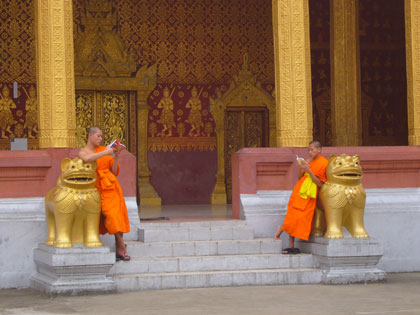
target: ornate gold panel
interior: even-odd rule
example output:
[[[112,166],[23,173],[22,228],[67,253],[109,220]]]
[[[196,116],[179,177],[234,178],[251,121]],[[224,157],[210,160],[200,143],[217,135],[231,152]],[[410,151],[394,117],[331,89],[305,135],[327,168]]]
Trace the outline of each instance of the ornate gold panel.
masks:
[[[87,134],[87,129],[91,126],[99,126],[103,131],[103,145],[109,144],[116,138],[126,145],[130,152],[136,153],[136,118],[135,97],[129,91],[76,91],[76,120],[77,124],[76,131],[78,147],[82,147],[86,144]]]

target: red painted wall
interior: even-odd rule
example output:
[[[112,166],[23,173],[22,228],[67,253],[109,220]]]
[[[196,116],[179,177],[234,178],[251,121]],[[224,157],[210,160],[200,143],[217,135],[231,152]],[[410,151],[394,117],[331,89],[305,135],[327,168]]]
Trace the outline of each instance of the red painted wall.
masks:
[[[151,183],[162,198],[162,204],[209,204],[210,196],[216,182],[217,162],[217,151],[191,151],[169,152],[153,152],[149,151],[148,155],[149,167],[152,172]]]
[[[61,172],[61,162],[65,157],[73,158],[77,156],[79,149],[52,149],[19,151],[0,151],[0,198],[44,197],[51,188],[56,185],[57,179]],[[121,171],[118,177],[125,197],[136,196],[136,157],[127,151],[122,151],[120,159]]]

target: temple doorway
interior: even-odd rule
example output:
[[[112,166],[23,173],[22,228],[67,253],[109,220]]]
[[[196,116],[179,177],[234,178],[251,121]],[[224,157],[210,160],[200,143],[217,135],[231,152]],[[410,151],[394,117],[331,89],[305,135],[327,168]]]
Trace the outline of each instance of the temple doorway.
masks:
[[[232,155],[241,148],[263,147],[268,146],[268,112],[267,108],[261,107],[228,107],[225,113],[225,149],[224,153],[225,169],[225,177],[227,200],[228,204],[232,202]]]

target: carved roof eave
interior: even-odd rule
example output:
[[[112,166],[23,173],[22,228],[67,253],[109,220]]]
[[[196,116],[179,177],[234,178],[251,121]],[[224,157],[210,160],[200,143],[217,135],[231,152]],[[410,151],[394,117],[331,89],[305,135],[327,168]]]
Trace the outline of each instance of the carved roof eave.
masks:
[[[254,107],[265,106],[269,107],[274,106],[275,102],[275,98],[270,95],[270,94],[260,87],[253,84],[249,81],[245,81],[236,85],[235,83],[231,84],[230,88],[226,92],[221,98],[221,102],[227,107],[250,106]]]
[[[156,85],[156,74],[157,66],[158,65],[154,64],[150,66],[145,65],[139,68],[135,76],[131,77],[95,77],[75,76],[75,83],[76,89],[81,90],[122,90],[126,91],[133,90],[131,91],[143,90],[153,90]]]

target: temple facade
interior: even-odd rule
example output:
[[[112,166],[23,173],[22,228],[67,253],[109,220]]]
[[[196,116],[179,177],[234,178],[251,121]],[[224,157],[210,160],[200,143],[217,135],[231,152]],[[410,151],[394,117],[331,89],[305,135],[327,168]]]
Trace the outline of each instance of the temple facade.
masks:
[[[9,150],[14,138],[28,138],[28,149],[61,148],[79,148],[85,145],[87,128],[95,124],[103,128],[105,144],[119,138],[137,158],[138,197],[141,205],[230,203],[232,199],[232,154],[244,147],[305,147],[310,140],[318,138],[324,146],[420,146],[420,20],[420,0],[235,0],[231,1],[185,0],[132,1],[128,0],[3,0],[0,4],[0,150]]]

